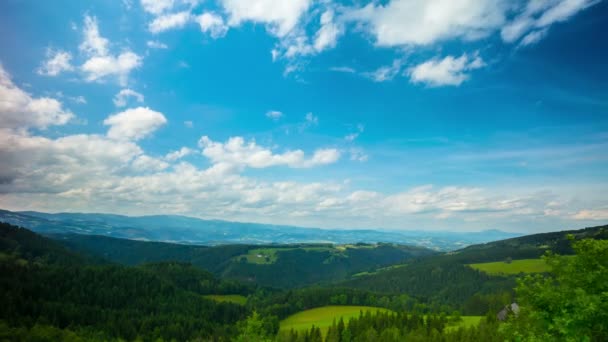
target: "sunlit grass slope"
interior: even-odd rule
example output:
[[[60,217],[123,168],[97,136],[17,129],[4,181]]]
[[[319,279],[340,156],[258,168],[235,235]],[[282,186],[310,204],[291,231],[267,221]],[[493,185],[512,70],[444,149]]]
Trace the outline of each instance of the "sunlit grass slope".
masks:
[[[293,328],[295,330],[303,330],[311,328],[313,326],[321,328],[323,335],[332,324],[334,319],[338,322],[341,317],[346,324],[350,318],[359,316],[360,312],[364,313],[368,311],[374,312],[378,311],[383,312],[391,311],[387,309],[365,306],[326,306],[307,310],[295,314],[281,321],[280,326],[280,331],[289,331]]]
[[[469,265],[473,268],[487,273],[492,275],[528,273],[540,273],[549,271],[549,267],[543,259],[522,259],[520,260],[514,260],[509,263],[505,262],[495,262],[471,264]]]

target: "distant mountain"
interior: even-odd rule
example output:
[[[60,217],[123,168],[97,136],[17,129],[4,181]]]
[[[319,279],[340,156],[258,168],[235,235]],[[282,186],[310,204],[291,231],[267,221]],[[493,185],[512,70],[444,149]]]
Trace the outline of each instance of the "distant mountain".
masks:
[[[421,246],[442,251],[456,250],[471,245],[521,236],[521,234],[492,230],[477,232],[417,231],[350,230],[335,230],[251,223],[232,222],[217,220],[206,220],[182,216],[162,215],[134,217],[108,214],[82,213],[61,213],[53,214],[29,211],[25,212],[15,212],[0,210],[0,222],[5,222],[25,227],[42,234],[63,234],[70,233],[92,235],[99,235],[136,240],[168,242],[187,244],[215,245],[222,244],[256,244],[323,243],[345,244],[361,242],[370,243],[383,242]]]

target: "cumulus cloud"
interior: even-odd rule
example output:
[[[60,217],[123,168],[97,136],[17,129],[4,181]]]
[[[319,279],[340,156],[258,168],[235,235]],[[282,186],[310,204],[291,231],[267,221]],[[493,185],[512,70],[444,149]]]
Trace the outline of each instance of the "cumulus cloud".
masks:
[[[196,21],[199,25],[202,32],[207,34],[214,39],[220,38],[226,35],[228,30],[228,26],[224,22],[222,17],[212,12],[206,12],[196,17]]]
[[[148,27],[150,32],[154,33],[158,33],[173,29],[182,28],[191,20],[191,15],[189,11],[183,11],[177,13],[165,14],[157,17],[150,23]]]
[[[170,166],[168,163],[162,160],[145,155],[140,155],[133,160],[131,166],[135,171],[142,172],[158,172],[166,169]]]
[[[134,98],[137,102],[141,103],[144,102],[144,96],[140,93],[128,88],[126,88],[121,90],[114,96],[113,103],[118,107],[123,107],[127,105],[128,99],[130,97]]]
[[[162,113],[152,110],[146,107],[140,107],[132,109],[128,109],[122,112],[110,116],[102,122],[107,126],[110,126],[107,136],[113,139],[120,140],[139,140],[150,135],[165,124],[167,121],[165,117]]]
[[[302,15],[307,11],[311,4],[311,0],[273,1],[275,0],[221,0],[220,3],[229,16],[228,24],[231,26],[238,26],[245,22],[251,22],[265,24],[268,30],[273,34],[279,37],[283,37],[290,33],[296,26]]]
[[[126,85],[130,72],[142,65],[142,58],[133,52],[126,52],[116,56],[96,56],[89,59],[80,67],[86,74],[85,80],[90,81],[96,81],[108,76],[114,75],[118,78],[119,84]]]
[[[423,83],[433,87],[442,86],[458,86],[470,77],[466,72],[483,67],[485,64],[481,58],[475,55],[471,56],[464,54],[457,58],[450,56],[440,59],[435,58],[417,65],[408,70],[411,82],[416,83]]]
[[[109,41],[100,35],[97,18],[86,15],[84,21],[84,39],[79,48],[89,57],[80,68],[85,74],[85,80],[90,82],[101,80],[109,76],[115,76],[121,85],[126,85],[130,72],[142,65],[142,57],[130,51],[125,51],[117,55],[113,55],[109,54]]]
[[[65,71],[69,71],[73,70],[73,66],[71,65],[72,55],[68,52],[60,50],[56,50],[49,48],[46,53],[47,58],[38,69],[37,72],[38,74],[48,76],[56,76]]]
[[[322,149],[316,150],[311,158],[306,158],[303,150],[292,150],[281,153],[275,153],[271,150],[258,145],[254,140],[247,142],[241,137],[233,137],[224,143],[212,141],[209,137],[203,136],[199,141],[199,146],[202,150],[202,154],[211,160],[213,164],[217,164],[223,167],[232,167],[241,168],[245,167],[254,168],[264,168],[283,165],[293,168],[307,168],[334,163],[339,159],[340,155],[339,151],[335,149]]]
[[[194,150],[187,147],[183,147],[179,150],[168,153],[165,157],[165,159],[172,162],[178,160],[195,152]]]
[[[172,9],[175,4],[176,0],[141,0],[141,4],[145,11],[155,15],[159,15],[168,10]]]
[[[63,125],[74,118],[74,114],[70,111],[64,108],[62,103],[54,98],[46,97],[34,97],[14,84],[9,74],[0,63],[0,127],[17,129],[20,128],[37,128],[44,129],[50,126],[57,125]]]
[[[486,36],[501,26],[505,21],[506,1],[482,0],[393,0],[383,4],[373,2],[362,8],[349,9],[346,13],[344,18],[362,23],[367,31],[375,38],[376,44],[380,46],[427,45],[438,41],[456,38],[475,40]]]
[[[101,36],[99,31],[97,18],[92,16],[86,15],[84,19],[84,23],[83,34],[84,36],[83,41],[80,46],[80,50],[90,56],[103,56],[108,54],[108,50],[109,40]]]

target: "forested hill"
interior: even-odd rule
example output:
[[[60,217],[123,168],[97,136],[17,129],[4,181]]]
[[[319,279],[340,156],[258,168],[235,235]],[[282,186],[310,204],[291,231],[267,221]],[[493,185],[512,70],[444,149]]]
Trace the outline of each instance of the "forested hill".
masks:
[[[573,253],[568,235],[572,235],[577,241],[585,238],[600,239],[608,239],[608,226],[599,226],[584,229],[538,234],[473,246],[457,251],[415,260],[400,265],[370,273],[357,275],[349,280],[338,283],[342,286],[388,294],[395,293],[407,293],[424,301],[453,306],[465,313],[472,314],[494,310],[510,300],[515,284],[516,274],[492,275],[473,268],[468,264],[500,261],[505,264],[518,259],[537,260],[547,251],[567,255]]]
[[[341,245],[319,244],[261,245],[223,245],[210,247],[154,242],[148,242],[87,235],[70,234],[68,235],[51,235],[54,239],[74,251],[92,254],[122,264],[129,265],[170,260],[188,262],[209,271],[222,278],[234,279],[269,287],[290,288],[341,280],[353,274],[401,263],[413,258],[427,257],[438,253],[425,248],[390,244],[365,244]]]
[[[120,338],[128,340],[142,339],[149,341],[159,338],[166,340],[221,339],[228,339],[236,330],[236,322],[246,317],[249,311],[243,306],[229,303],[217,303],[202,296],[208,294],[248,294],[252,289],[234,282],[215,279],[212,274],[190,264],[170,262],[128,267],[106,263],[90,263],[88,258],[73,253],[55,242],[22,228],[0,223],[0,310],[0,340],[74,341],[106,341]]]

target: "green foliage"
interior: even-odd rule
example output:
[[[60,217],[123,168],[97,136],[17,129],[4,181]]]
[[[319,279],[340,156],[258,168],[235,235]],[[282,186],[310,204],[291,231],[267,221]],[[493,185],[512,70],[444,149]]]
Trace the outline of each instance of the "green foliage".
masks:
[[[239,333],[234,340],[236,342],[268,342],[273,341],[271,337],[274,333],[274,331],[269,331],[268,325],[265,322],[255,310],[245,321],[239,323],[238,329]]]
[[[577,255],[573,257],[565,257],[549,253],[545,258],[551,269],[551,275],[529,275],[519,280],[516,290],[522,309],[521,314],[510,322],[505,330],[512,340],[608,341],[608,240],[597,240],[585,239],[573,242],[573,249]]]

